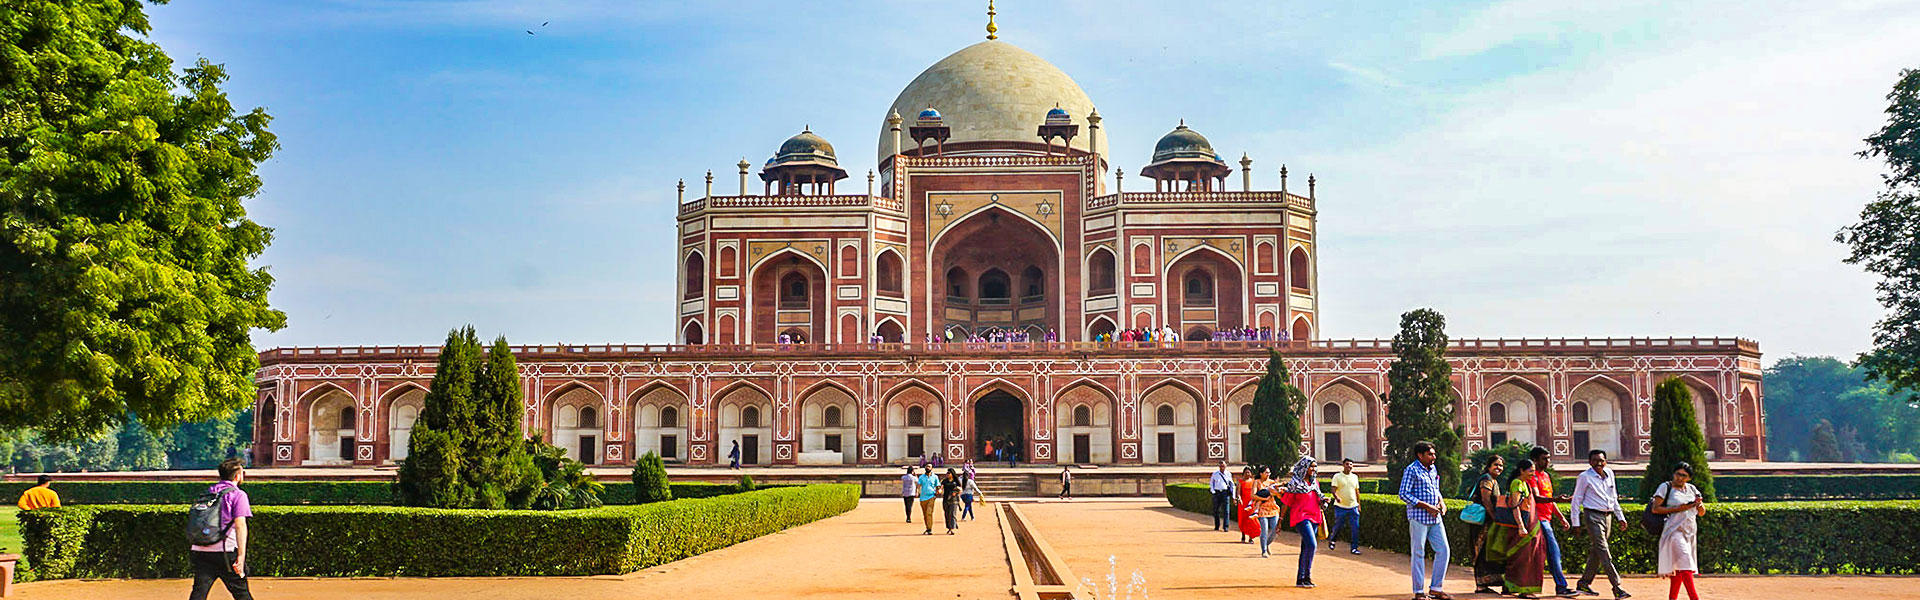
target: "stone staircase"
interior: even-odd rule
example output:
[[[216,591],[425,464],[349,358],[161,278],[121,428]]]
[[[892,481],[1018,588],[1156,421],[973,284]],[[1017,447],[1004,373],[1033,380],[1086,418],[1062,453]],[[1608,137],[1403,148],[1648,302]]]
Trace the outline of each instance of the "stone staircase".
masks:
[[[1029,497],[1037,495],[1036,484],[1033,474],[1018,472],[998,473],[982,470],[977,473],[976,484],[987,498],[993,499],[1013,497]]]

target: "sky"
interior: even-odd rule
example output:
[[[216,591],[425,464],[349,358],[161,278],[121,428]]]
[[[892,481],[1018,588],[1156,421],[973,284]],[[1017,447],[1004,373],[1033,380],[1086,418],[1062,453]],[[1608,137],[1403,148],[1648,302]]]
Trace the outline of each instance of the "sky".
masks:
[[[1183,118],[1227,157],[1251,156],[1255,189],[1277,189],[1279,167],[1318,177],[1322,336],[1333,338],[1390,338],[1403,311],[1430,306],[1447,315],[1452,337],[1740,337],[1757,340],[1770,361],[1790,355],[1852,356],[1871,346],[1874,279],[1850,264],[1833,237],[1879,189],[1882,165],[1854,155],[1884,122],[1885,97],[1902,68],[1920,68],[1920,4],[1899,1],[1695,2],[1509,0],[1483,3],[1328,2],[1199,3],[1005,0],[997,4],[1000,39],[1042,56],[1074,78],[1099,107],[1115,166],[1135,173],[1157,140]],[[287,328],[254,333],[255,346],[434,344],[463,323],[519,343],[664,343],[672,340],[674,181],[685,178],[693,199],[711,168],[719,194],[731,193],[740,159],[758,164],[805,125],[835,144],[843,167],[857,175],[873,168],[874,144],[894,96],[925,67],[985,36],[983,3],[907,1],[669,3],[599,0],[322,0],[295,2],[181,0],[150,8],[153,38],[182,66],[200,58],[226,65],[233,104],[266,107],[283,148],[259,169],[266,187],[247,209],[277,237],[259,260],[277,279],[269,301],[289,315]]]

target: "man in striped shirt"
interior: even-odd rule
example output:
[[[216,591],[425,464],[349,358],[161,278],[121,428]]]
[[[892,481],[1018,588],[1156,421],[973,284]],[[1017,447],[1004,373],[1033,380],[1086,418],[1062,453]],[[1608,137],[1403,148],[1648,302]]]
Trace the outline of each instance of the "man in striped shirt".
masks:
[[[1411,543],[1410,551],[1414,600],[1451,600],[1451,596],[1441,590],[1443,585],[1450,553],[1444,525],[1441,520],[1447,510],[1441,495],[1436,463],[1437,452],[1432,442],[1422,441],[1413,446],[1414,461],[1404,467],[1398,496],[1406,503]],[[1436,553],[1429,568],[1425,556],[1429,547]]]

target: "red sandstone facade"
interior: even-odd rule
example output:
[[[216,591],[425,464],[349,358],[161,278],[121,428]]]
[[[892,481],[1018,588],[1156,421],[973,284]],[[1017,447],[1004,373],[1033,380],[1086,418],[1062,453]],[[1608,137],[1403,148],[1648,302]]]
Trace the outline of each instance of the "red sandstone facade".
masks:
[[[627,463],[640,451],[673,448],[674,461],[724,465],[730,443],[753,435],[760,464],[799,464],[801,453],[825,448],[828,435],[837,436],[846,463],[871,464],[917,461],[900,436],[919,435],[923,449],[956,462],[979,453],[983,428],[1006,427],[1002,417],[979,411],[983,401],[1014,402],[1023,462],[1143,464],[1238,460],[1253,386],[1264,369],[1263,343],[1183,342],[1176,345],[1088,343],[924,346],[888,344],[522,347],[515,350],[525,379],[526,427],[565,435],[556,440],[592,463]],[[1759,459],[1764,440],[1761,412],[1760,354],[1753,342],[1729,339],[1617,339],[1613,340],[1456,340],[1450,355],[1466,451],[1505,439],[1531,440],[1570,460],[1586,447],[1603,448],[1629,460],[1647,454],[1652,387],[1665,377],[1679,376],[1693,388],[1710,446],[1721,460]],[[284,348],[263,353],[254,461],[259,465],[384,464],[404,453],[405,432],[434,371],[435,348]],[[1310,404],[1304,433],[1317,456],[1378,460],[1383,450],[1385,373],[1391,360],[1387,341],[1329,341],[1279,343]],[[839,412],[837,421],[823,418],[829,406]]]
[[[1124,172],[1109,165],[1099,114],[1077,84],[1042,59],[991,39],[944,58],[906,86],[886,117],[864,194],[838,194],[844,171],[831,144],[809,130],[789,138],[759,172],[763,195],[748,195],[749,162],[739,163],[738,195],[715,196],[710,173],[703,198],[682,201],[677,212],[675,345],[520,347],[527,426],[593,464],[624,463],[649,450],[689,464],[723,464],[736,442],[745,462],[761,464],[885,464],[938,456],[953,462],[1011,446],[1023,462],[1133,464],[1238,461],[1253,387],[1270,347],[1279,347],[1310,400],[1304,435],[1320,459],[1376,460],[1382,453],[1388,342],[1323,340],[1320,330],[1316,181],[1309,175],[1304,195],[1292,192],[1282,166],[1277,190],[1252,191],[1251,159],[1240,158],[1240,191],[1227,191],[1231,168],[1206,138],[1182,123],[1160,139],[1139,173],[1154,191],[1123,192]],[[1759,349],[1753,342],[1733,339],[1457,340],[1451,356],[1465,451],[1508,440],[1536,442],[1569,459],[1597,447],[1631,459],[1648,452],[1649,402],[1654,382],[1675,375],[1694,387],[1710,448],[1722,459],[1755,459],[1763,445]],[[435,364],[433,348],[281,348],[261,353],[255,462],[262,465],[385,464],[401,458]],[[1023,331],[1037,343],[934,343],[988,330]],[[1127,328],[1151,328],[1188,341],[1091,342]],[[1249,328],[1293,341],[1215,341],[1217,332]]]

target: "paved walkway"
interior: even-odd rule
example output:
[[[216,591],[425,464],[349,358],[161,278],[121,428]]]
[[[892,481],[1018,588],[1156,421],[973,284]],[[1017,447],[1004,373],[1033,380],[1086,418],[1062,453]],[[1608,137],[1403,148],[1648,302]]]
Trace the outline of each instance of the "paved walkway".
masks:
[[[1344,542],[1337,551],[1319,550],[1313,571],[1314,589],[1292,588],[1299,552],[1299,535],[1287,531],[1273,541],[1271,558],[1260,559],[1257,545],[1240,543],[1238,534],[1210,531],[1211,518],[1174,509],[1159,499],[1118,502],[1042,502],[1021,507],[1078,577],[1095,581],[1104,599],[1110,556],[1124,597],[1124,586],[1136,570],[1146,579],[1153,599],[1283,597],[1323,599],[1342,598],[1411,599],[1408,556],[1364,548],[1361,557],[1349,554]],[[1709,576],[1700,577],[1696,585],[1705,598],[1737,598],[1743,600],[1805,600],[1809,598],[1920,598],[1920,577]],[[1652,576],[1631,576],[1624,585],[1638,600],[1666,599],[1667,582]],[[1473,597],[1470,571],[1457,567],[1450,569],[1446,590],[1460,597]],[[1604,577],[1596,588],[1605,589]]]
[[[626,576],[529,578],[339,579],[255,579],[252,583],[256,596],[264,600],[330,600],[340,598],[363,600],[462,600],[607,599],[836,598],[1010,598],[1011,577],[995,514],[976,505],[977,521],[964,523],[956,535],[947,537],[936,506],[935,535],[925,536],[918,522],[906,525],[900,500],[865,500],[847,514]],[[19,600],[178,600],[186,596],[191,583],[184,580],[47,581],[20,586]],[[215,590],[212,598],[226,598],[224,590]]]
[[[377,600],[484,600],[638,598],[685,600],[716,598],[943,598],[1007,600],[1012,580],[994,512],[976,508],[982,520],[965,524],[957,535],[922,536],[919,524],[905,524],[899,500],[872,498],[848,514],[626,576],[552,578],[327,579],[257,579],[254,584],[259,597],[268,600],[316,600],[342,598]],[[1103,599],[1111,555],[1121,591],[1136,571],[1145,579],[1152,599],[1283,597],[1306,599],[1363,598],[1385,600],[1410,598],[1406,555],[1367,549],[1358,558],[1341,550],[1319,554],[1313,575],[1319,587],[1310,591],[1291,587],[1298,554],[1298,537],[1289,533],[1276,540],[1272,558],[1260,559],[1255,545],[1238,543],[1238,534],[1209,531],[1210,519],[1170,508],[1160,499],[1100,499],[1067,501],[1035,500],[1021,508],[1079,578],[1094,580]],[[1704,576],[1698,584],[1705,597],[1750,600],[1804,600],[1808,598],[1920,598],[1920,576]],[[178,600],[189,588],[184,580],[153,581],[60,581],[21,585],[22,600]],[[1625,585],[1642,600],[1665,599],[1666,581],[1635,575]],[[1447,589],[1460,596],[1471,589],[1468,572],[1454,568]]]

